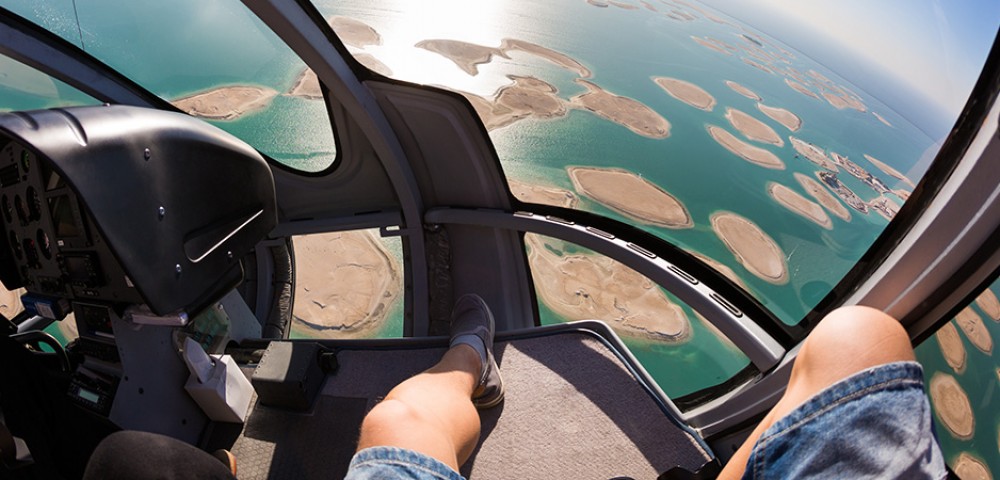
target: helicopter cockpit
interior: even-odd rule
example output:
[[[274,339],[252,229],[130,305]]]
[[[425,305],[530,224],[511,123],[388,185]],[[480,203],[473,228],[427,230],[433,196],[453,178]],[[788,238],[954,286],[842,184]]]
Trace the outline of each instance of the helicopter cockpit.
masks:
[[[995,9],[923,0],[929,6],[896,13],[891,6],[745,4],[726,0],[565,0],[538,3],[275,0],[50,2],[0,0],[0,306],[2,338],[0,384],[0,478],[78,478],[100,440],[121,429],[161,433],[208,451],[225,447],[237,455],[240,478],[340,478],[346,471],[363,417],[400,381],[432,365],[446,348],[450,308],[464,293],[478,293],[492,309],[498,331],[496,355],[508,389],[505,403],[482,416],[482,442],[460,473],[471,478],[704,478],[729,457],[782,395],[803,340],[825,314],[842,305],[871,305],[899,319],[917,347],[947,463],[961,476],[1000,467],[995,392],[1000,379],[993,343],[1000,331],[999,168],[1000,60]],[[948,42],[904,44],[933,30]],[[927,58],[955,68],[917,70]]]

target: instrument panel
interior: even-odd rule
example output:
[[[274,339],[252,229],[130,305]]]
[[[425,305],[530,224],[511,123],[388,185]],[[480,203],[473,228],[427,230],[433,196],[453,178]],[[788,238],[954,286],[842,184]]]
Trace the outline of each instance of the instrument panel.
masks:
[[[121,303],[141,303],[142,299],[102,239],[99,231],[84,210],[78,196],[51,165],[14,140],[0,148],[0,209],[6,237],[20,278],[29,294],[25,296],[25,305],[40,315],[61,319],[69,310],[67,301],[83,299]]]

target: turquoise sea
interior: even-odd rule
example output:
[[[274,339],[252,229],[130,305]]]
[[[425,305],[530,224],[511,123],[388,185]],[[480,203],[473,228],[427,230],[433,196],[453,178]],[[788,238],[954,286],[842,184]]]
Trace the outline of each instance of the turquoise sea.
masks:
[[[509,82],[507,75],[532,75],[555,85],[564,100],[584,91],[573,73],[520,51],[479,66],[479,75],[469,76],[444,57],[413,46],[424,39],[458,40],[496,47],[504,37],[530,41],[572,56],[594,72],[590,81],[615,94],[636,99],[666,118],[672,125],[669,139],[649,139],[586,111],[576,110],[554,121],[528,119],[490,133],[505,172],[512,179],[573,190],[565,169],[570,166],[627,168],[658,185],[685,204],[695,223],[692,229],[674,230],[639,224],[635,225],[690,251],[701,253],[733,269],[754,296],[786,323],[793,326],[822,299],[863,254],[889,222],[876,213],[851,210],[850,222],[831,215],[833,226],[829,231],[783,208],[766,193],[767,184],[775,181],[809,198],[793,175],[798,172],[813,177],[819,167],[797,156],[788,139],[790,135],[845,156],[893,188],[912,189],[864,160],[867,153],[918,181],[940,145],[891,108],[865,92],[864,82],[852,83],[785,44],[701,3],[663,0],[631,0],[598,6],[582,0],[475,2],[453,0],[315,0],[316,8],[325,16],[344,15],[367,23],[381,35],[381,44],[349,48],[353,53],[370,53],[391,69],[395,78],[488,96]],[[287,93],[305,65],[236,1],[117,2],[110,0],[77,0],[75,13],[68,2],[1,0],[4,6],[54,31],[162,97],[171,99],[228,85],[259,85]],[[322,101],[279,95],[267,109],[225,122],[213,122],[289,166],[313,172],[325,169],[336,157],[333,133]],[[629,339],[629,346],[667,393],[676,397],[723,382],[748,364],[746,358],[713,333],[685,306],[696,332],[691,342],[678,346]],[[775,240],[786,256],[791,281],[782,286],[765,282],[747,271],[712,231],[708,217],[723,209],[750,219]],[[726,107],[736,108],[766,123],[784,138],[782,147],[746,141],[776,154],[787,165],[785,170],[771,170],[746,162],[711,140],[705,126],[717,125],[741,137],[724,117]],[[783,74],[771,74],[745,64],[742,57],[761,40],[765,51],[784,56],[799,72],[815,71],[858,96],[868,111],[835,108],[825,100],[808,97],[786,86]],[[975,385],[970,367],[961,383],[976,400],[977,434],[972,442],[940,437],[951,461],[959,451],[972,451],[999,470],[997,454],[997,378]],[[670,96],[650,80],[657,75],[677,78],[701,86],[718,100],[713,112],[700,111]],[[738,82],[761,96],[765,105],[791,110],[803,120],[802,128],[794,133],[759,112],[754,102],[726,87],[725,80]],[[838,178],[866,202],[878,197],[878,193],[841,169]],[[932,348],[933,338],[918,353],[928,371],[949,368]],[[577,207],[632,224],[636,223],[583,196]],[[728,56],[693,42],[691,36],[716,39],[738,48]],[[969,347],[969,362],[991,372],[996,369],[994,358]],[[397,305],[384,335],[401,335],[402,305]],[[544,305],[539,305],[542,323],[566,321]],[[676,9],[695,17],[688,23],[667,16]],[[873,111],[893,125],[880,123]]]

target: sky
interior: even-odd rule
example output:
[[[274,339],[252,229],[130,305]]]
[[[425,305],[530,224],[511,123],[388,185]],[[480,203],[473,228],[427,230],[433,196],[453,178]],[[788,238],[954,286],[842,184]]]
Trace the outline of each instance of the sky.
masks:
[[[786,43],[796,45],[795,39],[780,38],[785,23],[791,21],[801,28],[788,29],[790,34],[801,36],[812,31],[838,43],[845,49],[868,60],[872,64],[879,65],[952,115],[961,111],[979,74],[1000,27],[1000,0],[839,0],[833,1],[803,0],[702,0],[707,4],[750,24]]]

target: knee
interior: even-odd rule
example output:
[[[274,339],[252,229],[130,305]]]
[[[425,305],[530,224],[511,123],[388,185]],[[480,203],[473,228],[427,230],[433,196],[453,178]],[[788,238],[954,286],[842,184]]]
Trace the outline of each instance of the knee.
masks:
[[[901,361],[911,361],[915,359],[908,334],[896,319],[878,310],[862,306],[848,306],[835,310],[822,319],[805,341],[796,361],[797,364],[803,364],[801,370],[820,371],[841,376],[846,376],[868,368],[883,364]]]

